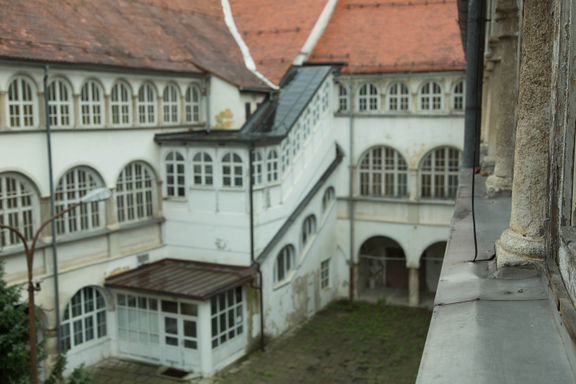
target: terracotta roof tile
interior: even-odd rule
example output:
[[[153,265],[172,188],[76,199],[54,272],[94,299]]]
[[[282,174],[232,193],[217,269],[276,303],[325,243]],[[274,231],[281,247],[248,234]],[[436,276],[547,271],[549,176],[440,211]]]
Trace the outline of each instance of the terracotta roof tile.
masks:
[[[342,61],[349,63],[342,72],[359,73],[397,72],[465,70],[465,60],[460,38],[456,0],[339,0],[330,22],[308,61],[313,62]]]
[[[299,53],[326,4],[328,0],[291,0],[287,1],[269,0],[230,0],[234,18],[237,27],[243,39],[249,48],[257,69],[273,83],[278,84]]]
[[[0,0],[0,57],[4,58],[79,64],[105,65],[167,71],[200,72],[207,70],[239,86],[262,87],[262,82],[246,69],[241,53],[224,22],[220,1],[152,0],[108,0],[86,1],[50,0]]]

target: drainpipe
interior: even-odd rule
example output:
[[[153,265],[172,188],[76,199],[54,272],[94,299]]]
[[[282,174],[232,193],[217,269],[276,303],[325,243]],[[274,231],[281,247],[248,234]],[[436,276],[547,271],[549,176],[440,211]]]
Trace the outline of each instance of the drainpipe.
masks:
[[[353,150],[354,140],[353,131],[354,123],[352,105],[352,78],[350,74],[348,78],[348,104],[349,126],[349,199],[348,203],[349,213],[349,226],[350,230],[349,237],[350,248],[349,273],[349,300],[354,301],[354,291],[355,287],[354,282],[354,256],[355,252],[354,235],[355,229],[354,206],[353,194],[354,190],[354,154]]]
[[[50,116],[49,111],[48,90],[49,65],[44,65],[44,77],[43,81],[45,116],[48,164],[49,178],[50,206],[50,216],[54,216],[56,214],[55,210],[54,195],[53,169],[52,154],[51,135]],[[57,351],[59,355],[62,353],[60,324],[60,320],[59,287],[58,264],[57,252],[56,233],[55,222],[54,219],[51,223],[51,234],[52,240],[51,244],[52,250],[54,285],[56,334],[57,346]]]
[[[209,75],[205,78],[206,100],[206,124],[205,122],[206,126],[205,128],[207,133],[209,133],[211,129],[211,113],[210,106],[211,84],[211,79]]]
[[[249,150],[249,213],[250,249],[251,265],[256,267],[259,280],[259,284],[256,286],[252,285],[252,288],[259,290],[259,304],[261,312],[260,321],[261,330],[260,337],[260,347],[263,352],[264,350],[264,317],[263,294],[263,278],[260,263],[255,260],[254,235],[254,220],[253,197],[254,168],[253,163],[254,143],[251,143]]]

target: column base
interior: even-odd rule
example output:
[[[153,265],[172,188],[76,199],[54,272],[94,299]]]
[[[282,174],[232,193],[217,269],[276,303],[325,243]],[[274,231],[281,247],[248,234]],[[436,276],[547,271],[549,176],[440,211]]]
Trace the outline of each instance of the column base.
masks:
[[[504,266],[529,264],[543,261],[545,254],[545,244],[544,239],[536,239],[521,235],[509,229],[507,229],[496,242],[496,251],[497,267],[499,268]]]
[[[494,175],[492,175],[487,178],[486,183],[486,190],[488,197],[503,196],[507,196],[511,195],[512,187],[512,179],[507,177],[501,177]]]

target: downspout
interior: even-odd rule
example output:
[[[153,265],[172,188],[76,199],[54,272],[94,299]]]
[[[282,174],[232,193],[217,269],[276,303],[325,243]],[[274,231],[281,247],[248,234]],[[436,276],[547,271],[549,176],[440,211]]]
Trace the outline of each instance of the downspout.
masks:
[[[48,87],[49,65],[44,65],[44,77],[43,81],[44,95],[45,119],[46,129],[47,151],[48,162],[49,180],[50,204],[50,215],[51,217],[55,215],[54,191],[53,172],[51,134],[50,118],[48,96]],[[57,251],[56,236],[55,219],[51,223],[51,233],[52,241],[51,241],[53,265],[55,308],[56,337],[57,345],[57,351],[59,355],[62,353],[60,324],[60,320],[59,287],[58,264]]]
[[[352,105],[352,77],[348,76],[348,105],[349,127],[349,202],[348,206],[349,210],[349,230],[350,228],[349,237],[350,248],[349,271],[349,300],[352,301],[354,300],[355,281],[354,276],[354,257],[355,251],[354,236],[355,228],[354,205],[353,195],[354,189],[354,138],[353,131],[354,123]]]
[[[253,158],[254,148],[254,143],[251,143],[249,150],[249,215],[250,249],[251,265],[256,267],[259,281],[256,286],[252,285],[252,288],[259,290],[259,304],[261,313],[260,318],[260,325],[261,329],[260,336],[260,347],[263,352],[264,350],[264,317],[263,294],[263,278],[260,263],[256,261],[255,257],[254,238],[254,221],[253,196],[254,174]]]
[[[205,102],[206,110],[206,118],[205,129],[207,133],[209,133],[211,129],[211,112],[210,107],[211,85],[211,79],[209,75],[205,78],[206,100],[206,104]]]

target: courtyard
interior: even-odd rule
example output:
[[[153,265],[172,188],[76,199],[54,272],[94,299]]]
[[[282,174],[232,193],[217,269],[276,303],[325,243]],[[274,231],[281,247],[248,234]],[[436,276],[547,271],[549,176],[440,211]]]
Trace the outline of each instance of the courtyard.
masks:
[[[92,368],[94,384],[154,383],[159,384],[179,382],[191,382],[220,384],[309,383],[373,383],[394,384],[413,383],[416,377],[431,315],[431,310],[387,305],[383,302],[373,303],[340,301],[331,304],[303,326],[269,343],[264,352],[257,351],[208,379],[175,380],[159,374],[160,370],[153,366],[116,360],[108,360]]]

